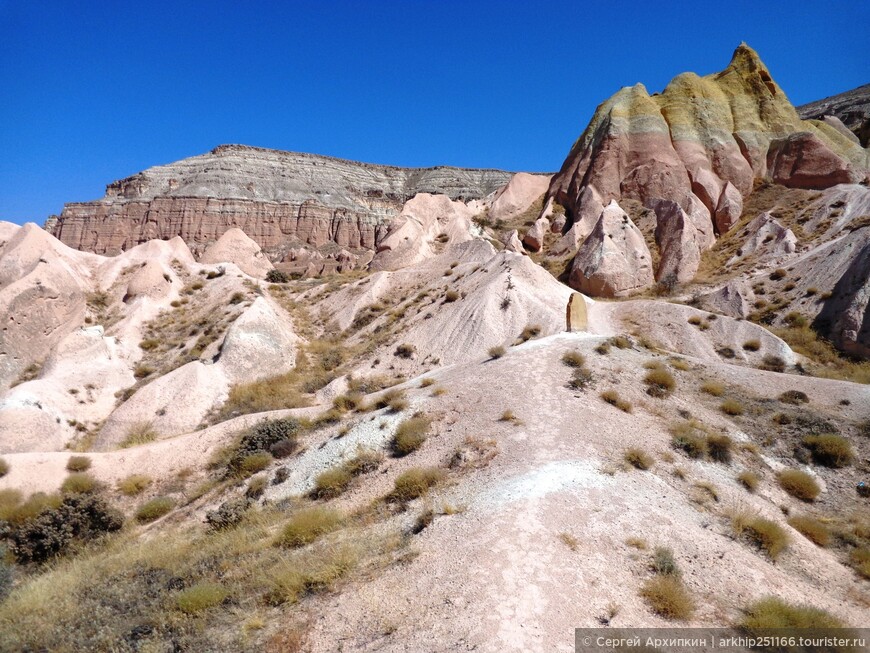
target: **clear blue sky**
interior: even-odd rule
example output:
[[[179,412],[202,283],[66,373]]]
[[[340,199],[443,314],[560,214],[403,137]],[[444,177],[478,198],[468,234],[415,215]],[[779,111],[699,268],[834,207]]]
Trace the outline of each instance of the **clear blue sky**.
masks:
[[[870,2],[766,2],[736,0],[662,3],[609,0],[587,2],[359,0],[163,2],[0,0],[0,220],[41,222],[66,202],[97,199],[107,183],[155,165],[202,153],[221,143],[239,143],[407,166],[449,165],[544,171],[556,170],[598,104],[622,86],[641,81],[652,91],[661,90],[671,77],[688,69],[703,74],[725,68],[734,48],[744,40],[756,49],[795,105],[870,83]]]

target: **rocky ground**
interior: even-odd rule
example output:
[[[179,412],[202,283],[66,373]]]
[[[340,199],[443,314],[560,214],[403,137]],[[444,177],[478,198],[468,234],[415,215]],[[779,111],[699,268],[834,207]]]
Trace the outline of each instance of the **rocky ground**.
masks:
[[[859,153],[815,122],[805,129],[757,56],[740,48],[728,69],[711,77],[681,76],[659,97],[634,86],[604,104],[557,176],[517,174],[480,197],[422,191],[404,201],[372,242],[364,263],[290,279],[253,234],[233,227],[194,247],[180,237],[148,240],[111,256],[73,249],[36,225],[0,224],[0,306],[8,320],[0,335],[0,567],[0,650],[571,651],[575,626],[750,626],[760,601],[776,598],[774,615],[858,627],[870,618],[870,523],[858,483],[870,481],[870,375],[867,300],[870,200]],[[736,112],[754,125],[755,157],[702,116],[686,120],[694,92],[710,95],[711,106],[747,87]],[[795,133],[815,139],[798,166],[775,163],[791,147],[805,147]],[[677,130],[686,138],[656,144],[641,125]],[[643,176],[651,159],[672,163]]]

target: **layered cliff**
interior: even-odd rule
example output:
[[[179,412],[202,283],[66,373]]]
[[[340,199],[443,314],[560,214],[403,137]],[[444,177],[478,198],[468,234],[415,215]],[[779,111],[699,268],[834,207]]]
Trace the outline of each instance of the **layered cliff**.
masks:
[[[280,262],[291,248],[306,245],[317,249],[331,244],[350,249],[373,249],[386,232],[389,221],[399,213],[405,201],[421,192],[444,194],[453,199],[469,200],[484,197],[507,182],[512,173],[489,169],[464,169],[445,166],[413,169],[361,163],[310,154],[286,152],[236,145],[223,145],[206,154],[155,167],[108,185],[105,197],[96,201],[66,204],[60,216],[51,217],[45,228],[68,246],[111,256],[148,240],[181,236],[197,254],[231,227],[239,227],[265,250],[272,260]]]
[[[857,138],[862,146],[867,147],[870,143],[870,83],[851,90],[797,107],[798,114],[804,119],[817,119],[835,124],[840,123]]]

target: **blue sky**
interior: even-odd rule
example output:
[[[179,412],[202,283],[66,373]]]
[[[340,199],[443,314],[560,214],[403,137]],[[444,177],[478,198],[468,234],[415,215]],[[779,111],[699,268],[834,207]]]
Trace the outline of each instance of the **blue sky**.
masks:
[[[453,165],[540,171],[556,170],[598,104],[621,87],[641,81],[652,91],[661,90],[671,77],[688,69],[703,74],[723,69],[741,40],[754,46],[795,105],[870,83],[870,2],[847,2],[658,2],[396,1],[222,2],[0,0],[0,220],[41,222],[66,202],[97,199],[108,183],[148,167],[201,153],[223,143],[240,143],[406,166]]]

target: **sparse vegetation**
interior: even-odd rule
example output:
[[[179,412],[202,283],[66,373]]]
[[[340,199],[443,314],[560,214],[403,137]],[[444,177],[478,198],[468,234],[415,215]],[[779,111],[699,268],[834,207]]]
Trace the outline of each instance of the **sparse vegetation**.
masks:
[[[746,470],[737,475],[738,482],[746,488],[750,492],[755,492],[760,482],[760,479],[756,473],[748,470]]]
[[[626,463],[640,470],[648,470],[654,465],[654,459],[642,449],[636,448],[630,448],[624,452],[623,457]]]
[[[844,628],[845,624],[841,620],[822,610],[806,605],[792,605],[776,597],[767,597],[755,602],[744,609],[745,615],[739,625],[740,629],[750,634],[758,634],[769,633],[771,629],[821,629]]]
[[[444,471],[437,468],[427,467],[429,468],[411,468],[397,477],[394,484],[394,488],[387,497],[389,501],[400,503],[407,503],[423,496],[434,486],[442,480],[445,475]]]
[[[96,492],[101,488],[96,479],[86,473],[80,472],[75,472],[68,475],[62,484],[60,489],[63,494],[87,494]]]
[[[585,357],[581,352],[574,350],[567,352],[561,357],[562,363],[568,367],[577,368],[581,368],[585,366],[586,361]]]
[[[720,404],[720,410],[727,415],[734,416],[739,416],[744,414],[745,410],[741,402],[734,399],[727,399]]]
[[[242,458],[235,467],[235,471],[238,476],[245,478],[257,473],[263,470],[270,465],[273,460],[273,456],[267,452],[262,451],[250,454]]]
[[[664,576],[658,575],[645,582],[641,589],[641,595],[646,601],[652,611],[662,617],[672,620],[689,620],[694,613],[695,606],[685,586],[680,579],[672,576]]]
[[[829,546],[831,539],[831,533],[827,526],[819,520],[807,515],[795,516],[787,520],[788,524],[818,546],[825,547]]]
[[[647,393],[651,396],[659,398],[667,397],[673,392],[676,387],[676,380],[672,374],[667,370],[663,368],[651,369],[644,378],[644,383],[648,386]]]
[[[8,474],[10,467],[8,462],[4,459],[0,457],[0,478]]]
[[[153,482],[150,476],[139,474],[133,474],[117,482],[117,490],[126,496],[135,496],[145,491]]]
[[[501,346],[493,346],[488,350],[488,354],[491,359],[496,359],[500,358],[505,355],[506,351],[505,347]]]
[[[811,475],[803,471],[796,469],[787,469],[780,472],[777,476],[780,486],[789,494],[803,501],[812,501],[821,493],[821,488]]]
[[[784,403],[795,405],[799,405],[803,403],[808,403],[809,399],[806,393],[796,390],[788,390],[779,395],[779,400]]]
[[[712,396],[718,397],[723,395],[725,391],[724,385],[718,382],[714,381],[705,381],[701,386],[701,391]]]
[[[518,338],[519,342],[522,343],[527,341],[533,338],[540,336],[542,332],[542,327],[537,324],[531,324],[526,326],[520,334]]]
[[[584,390],[591,384],[594,379],[592,372],[587,367],[580,367],[573,370],[572,376],[568,384],[569,387],[575,390]]]
[[[395,356],[402,358],[409,359],[413,357],[416,352],[416,348],[414,345],[406,343],[398,345],[394,353]]]
[[[71,472],[84,472],[91,468],[91,459],[86,456],[72,456],[67,460],[66,469]]]
[[[140,522],[151,522],[169,513],[175,506],[175,501],[169,497],[157,497],[148,501],[139,507],[136,512],[136,519]]]
[[[272,269],[267,272],[265,279],[268,283],[283,284],[288,283],[290,280],[289,276],[285,273],[276,269]]]
[[[822,465],[834,468],[839,468],[851,465],[855,459],[855,454],[851,444],[847,439],[839,435],[831,433],[805,436],[802,441],[805,446],[810,449],[814,461]]]
[[[731,462],[734,445],[733,440],[726,435],[717,433],[712,433],[707,435],[707,448],[709,457],[714,461],[726,464]]]
[[[284,527],[276,543],[283,547],[294,548],[304,546],[313,542],[324,535],[337,529],[341,524],[344,518],[340,512],[325,507],[315,506],[297,510]]]
[[[180,591],[175,598],[175,604],[178,610],[189,615],[193,615],[221,604],[228,596],[229,592],[219,584],[208,582],[201,582]],[[269,274],[277,271],[271,270]]]
[[[135,422],[128,428],[125,436],[120,445],[121,448],[127,448],[149,443],[155,441],[158,435],[151,422],[147,421]]]
[[[756,339],[751,339],[743,342],[743,349],[752,352],[756,352],[760,350],[761,344],[760,340]]]
[[[738,513],[732,516],[732,528],[736,536],[753,544],[767,553],[771,560],[776,561],[783,551],[787,548],[789,541],[788,535],[780,526],[769,520],[746,513]]]
[[[611,345],[606,341],[596,346],[595,349],[596,352],[601,355],[606,355],[610,353]]]
[[[423,416],[416,416],[405,420],[398,425],[395,434],[391,443],[391,447],[394,455],[401,457],[405,456],[419,449],[426,440],[428,431],[430,426],[430,420]]]
[[[601,393],[600,397],[607,403],[616,407],[626,413],[631,413],[633,409],[630,402],[621,398],[617,391],[611,389]]]
[[[769,354],[768,354],[763,357],[762,363],[758,367],[762,370],[780,373],[786,372],[786,362],[781,357]]]
[[[312,498],[329,499],[339,496],[347,490],[353,478],[351,473],[341,465],[325,471],[321,473],[316,477],[314,486],[311,492]]]

